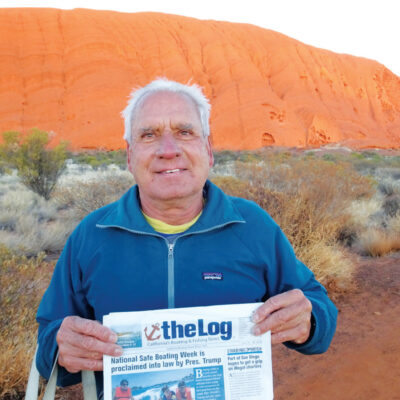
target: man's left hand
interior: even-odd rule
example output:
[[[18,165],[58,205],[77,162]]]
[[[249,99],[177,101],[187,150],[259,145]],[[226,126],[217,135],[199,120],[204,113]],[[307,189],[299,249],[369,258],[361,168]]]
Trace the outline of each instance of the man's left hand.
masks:
[[[271,332],[271,342],[273,344],[291,341],[297,344],[303,344],[308,338],[310,333],[312,304],[300,289],[293,289],[293,290],[279,294],[270,298],[254,312],[252,319],[255,324],[252,331],[256,335],[260,335],[270,330]]]

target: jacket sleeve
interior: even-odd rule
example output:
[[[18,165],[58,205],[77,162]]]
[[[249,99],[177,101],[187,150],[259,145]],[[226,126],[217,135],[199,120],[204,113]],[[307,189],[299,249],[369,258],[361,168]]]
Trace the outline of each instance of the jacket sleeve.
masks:
[[[38,331],[38,350],[36,359],[36,363],[38,370],[42,376],[48,379],[58,356],[58,346],[56,340],[56,336],[63,320],[66,316],[75,315],[93,319],[93,313],[87,302],[83,293],[79,263],[77,259],[77,253],[78,251],[74,245],[77,241],[75,231],[68,240],[54,270],[53,276],[49,286],[45,293],[39,306],[36,319],[39,324]],[[61,386],[66,386],[80,382],[80,373],[72,374],[60,366],[58,374],[57,384]]]
[[[309,339],[304,343],[299,345],[291,342],[286,342],[285,345],[304,354],[316,354],[325,352],[328,348],[330,344],[336,329],[337,311],[335,306],[328,296],[326,290],[315,278],[313,273],[301,262],[296,257],[293,249],[287,238],[278,227],[275,239],[275,261],[277,267],[268,281],[270,296],[297,288],[302,290],[305,295],[312,303],[312,330]]]

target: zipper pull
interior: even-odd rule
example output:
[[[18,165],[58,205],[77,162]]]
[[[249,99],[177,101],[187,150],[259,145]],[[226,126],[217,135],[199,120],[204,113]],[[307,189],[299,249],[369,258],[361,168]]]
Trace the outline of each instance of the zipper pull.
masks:
[[[173,245],[172,243],[168,245],[169,252],[168,254],[170,257],[173,253],[174,243]]]

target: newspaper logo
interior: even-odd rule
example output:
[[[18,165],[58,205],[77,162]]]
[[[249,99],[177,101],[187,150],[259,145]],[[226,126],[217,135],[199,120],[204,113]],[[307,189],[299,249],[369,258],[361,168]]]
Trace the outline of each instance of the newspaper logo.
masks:
[[[147,326],[144,328],[144,332],[147,340],[150,341],[154,341],[160,339],[161,335],[159,332],[160,330],[160,324],[158,323],[154,323],[156,324],[152,324],[150,330]]]
[[[176,320],[164,321],[161,324],[157,323],[144,327],[144,333],[147,340],[152,342],[161,339],[165,340],[190,338],[197,337],[206,337],[211,336],[218,337],[222,340],[226,341],[232,339],[232,321],[226,321],[218,322],[216,321],[206,322],[202,319],[198,319],[196,323],[179,324]]]

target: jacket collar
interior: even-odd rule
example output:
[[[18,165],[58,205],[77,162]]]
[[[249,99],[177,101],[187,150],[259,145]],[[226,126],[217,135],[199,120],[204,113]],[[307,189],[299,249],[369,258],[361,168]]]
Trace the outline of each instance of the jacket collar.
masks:
[[[184,233],[189,233],[205,231],[233,223],[239,222],[244,223],[245,221],[229,197],[220,189],[207,179],[203,190],[205,199],[205,206],[202,214],[197,222]],[[132,232],[154,234],[154,229],[147,223],[141,211],[138,186],[136,184],[124,194],[114,205],[115,206],[97,222],[96,226],[103,228],[113,227],[128,230]]]

